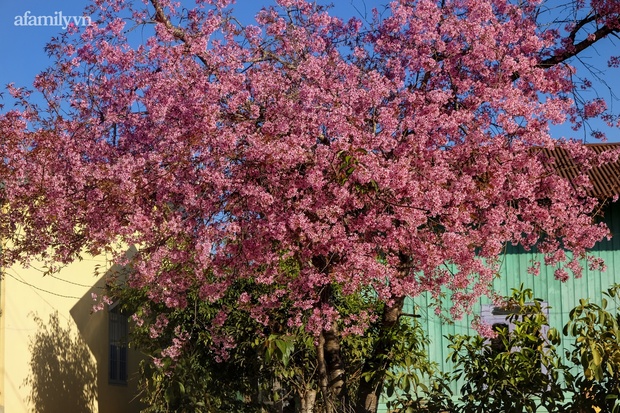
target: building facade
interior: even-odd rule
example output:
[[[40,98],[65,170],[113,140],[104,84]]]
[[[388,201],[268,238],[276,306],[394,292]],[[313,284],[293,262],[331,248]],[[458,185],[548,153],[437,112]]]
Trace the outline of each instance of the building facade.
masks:
[[[106,273],[112,270],[105,256],[84,259],[66,266],[58,273],[44,275],[44,269],[34,263],[27,267],[16,266],[4,270],[0,286],[1,302],[0,331],[0,413],[138,413],[143,407],[137,398],[138,366],[142,356],[127,346],[128,319],[113,306],[93,313],[93,295],[101,296],[105,290]]]

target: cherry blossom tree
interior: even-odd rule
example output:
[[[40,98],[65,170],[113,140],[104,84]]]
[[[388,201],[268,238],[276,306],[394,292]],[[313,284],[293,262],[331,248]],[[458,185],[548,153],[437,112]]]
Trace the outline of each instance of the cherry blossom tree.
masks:
[[[257,13],[255,25],[240,26],[226,0],[199,1],[190,10],[167,0],[140,2],[97,0],[88,12],[94,23],[86,28],[73,28],[47,46],[57,63],[37,77],[33,85],[47,103],[37,106],[29,91],[11,86],[9,90],[20,106],[0,115],[1,193],[4,207],[0,224],[4,266],[42,257],[52,270],[83,255],[112,251],[120,264],[130,264],[129,285],[147,290],[149,299],[172,308],[184,308],[188,291],[199,290],[200,299],[216,303],[244,279],[266,288],[239,293],[237,304],[262,326],[270,327],[272,310],[287,308],[289,328],[303,327],[316,338],[317,380],[328,413],[343,405],[355,406],[355,412],[375,412],[394,344],[392,329],[399,324],[405,298],[427,293],[437,300],[437,309],[458,318],[489,290],[506,244],[540,249],[560,280],[583,265],[602,266],[597,260],[581,261],[595,242],[609,235],[607,227],[592,220],[598,202],[587,196],[587,168],[616,158],[607,152],[597,159],[578,142],[554,140],[548,125],[598,118],[614,124],[603,100],[577,101],[578,86],[569,61],[620,30],[620,6],[613,0],[569,3],[562,9],[573,21],[539,20],[550,5],[540,1],[474,0],[400,0],[364,19],[340,20],[323,7],[303,0],[281,0]],[[339,343],[345,334],[364,334],[370,324],[378,328],[378,339],[362,370],[365,376],[354,395],[347,389]],[[381,303],[374,311],[343,315],[334,304],[334,293],[350,296],[371,290]],[[538,148],[564,147],[582,172],[569,183]],[[223,335],[217,340],[222,358],[234,343]],[[122,248],[133,244],[138,252],[128,260]]]

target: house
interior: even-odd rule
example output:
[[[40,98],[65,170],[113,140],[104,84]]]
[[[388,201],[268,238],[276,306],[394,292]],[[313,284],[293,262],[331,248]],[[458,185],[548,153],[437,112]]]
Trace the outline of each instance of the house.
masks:
[[[561,331],[563,326],[569,321],[569,313],[579,302],[583,298],[599,303],[602,297],[602,291],[606,291],[613,283],[620,283],[620,236],[598,242],[590,253],[605,260],[607,271],[593,271],[584,266],[582,278],[571,277],[567,282],[560,282],[554,278],[555,267],[547,267],[543,264],[537,277],[527,272],[533,259],[540,260],[541,255],[533,251],[525,251],[519,247],[508,247],[503,258],[499,277],[494,281],[494,290],[502,296],[510,295],[512,288],[518,288],[522,283],[525,288],[532,289],[535,297],[542,299],[549,306],[548,313],[549,325]],[[480,300],[479,311],[451,324],[442,322],[429,308],[431,301],[429,297],[422,295],[411,301],[408,311],[417,313],[424,329],[428,332],[431,343],[428,356],[444,371],[453,371],[453,365],[447,358],[450,352],[446,336],[456,334],[476,335],[471,326],[474,317],[478,316],[490,326],[506,318],[493,311],[493,307],[487,297]],[[610,229],[613,235],[620,234],[620,202],[611,202],[613,197],[620,194],[620,161],[591,170],[589,174],[593,186],[590,195],[597,197],[601,202],[603,219]],[[557,148],[553,150],[543,149],[549,157],[555,158],[555,169],[565,177],[570,179],[576,175],[576,167],[569,160],[565,151]],[[620,148],[620,144],[595,144],[587,145],[589,149],[598,152]],[[570,337],[562,337],[562,343],[558,350],[558,354],[564,354],[564,349],[571,349],[574,339]],[[458,395],[458,390],[455,385],[453,392]]]
[[[57,273],[44,275],[41,267],[36,262],[27,267],[15,266],[4,270],[0,286],[0,413],[74,413],[136,413],[143,407],[137,397],[138,365],[142,355],[127,347],[127,319],[115,306],[93,313],[93,294],[101,295],[104,290],[107,273],[113,270],[105,256],[96,256],[72,263]],[[95,277],[95,270],[100,268],[101,274]]]
[[[107,274],[115,269],[104,255],[78,261],[66,266],[58,273],[43,276],[43,269],[35,263],[25,268],[17,266],[4,270],[0,290],[0,413],[63,413],[68,412],[129,413],[138,412],[143,407],[137,399],[138,364],[142,356],[126,346],[127,320],[115,304],[102,311],[92,313],[93,294],[99,295],[104,291]],[[606,272],[584,270],[584,277],[561,283],[553,278],[553,268],[542,268],[539,276],[529,275],[527,269],[536,253],[513,249],[504,256],[501,277],[495,281],[495,291],[507,295],[513,287],[523,284],[550,305],[549,315],[550,325],[561,328],[568,320],[568,313],[582,297],[599,301],[601,291],[620,281],[620,238],[614,238],[596,245],[592,252],[606,261],[608,268]],[[429,297],[421,296],[409,301],[407,313],[417,313],[432,342],[428,355],[445,371],[451,371],[446,335],[461,333],[473,334],[470,325],[474,314],[452,324],[445,324],[428,309]],[[616,164],[592,171],[594,186],[592,194],[603,201],[620,192],[620,165]],[[620,204],[605,203],[604,218],[613,233],[620,234]],[[561,151],[548,153],[557,159],[556,167],[569,178],[574,175],[573,167]],[[493,314],[486,301],[481,300],[479,315]],[[616,145],[590,145],[593,151],[607,150]],[[563,348],[570,348],[570,339],[564,338]],[[97,268],[103,269],[100,276],[94,276]]]

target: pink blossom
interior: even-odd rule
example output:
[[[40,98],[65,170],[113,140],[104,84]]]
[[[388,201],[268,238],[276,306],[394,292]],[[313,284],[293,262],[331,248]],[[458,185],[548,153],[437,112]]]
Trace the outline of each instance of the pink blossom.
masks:
[[[251,297],[250,296],[247,292],[244,292],[240,294],[239,298],[239,302],[242,304],[247,304],[251,301]]]
[[[533,262],[531,266],[527,268],[527,273],[532,275],[537,276],[540,274],[540,262]]]
[[[228,316],[227,312],[220,310],[216,315],[211,322],[212,327],[219,327],[223,326]]]
[[[561,282],[565,282],[568,281],[569,277],[567,271],[562,268],[555,270],[554,275],[555,279],[561,281]]]
[[[144,318],[140,317],[137,313],[133,313],[131,317],[137,327],[139,327],[143,326],[144,322]]]
[[[214,305],[231,296],[262,328],[271,327],[274,311],[287,311],[289,328],[303,326],[315,336],[344,323],[344,334],[364,334],[380,313],[341,314],[335,300],[371,293],[382,305],[399,305],[403,297],[427,293],[439,303],[431,312],[459,317],[474,310],[481,296],[489,294],[508,244],[541,252],[560,282],[580,275],[583,264],[593,271],[604,270],[604,262],[587,251],[612,234],[606,226],[592,221],[600,205],[588,195],[591,188],[587,171],[618,159],[618,150],[600,155],[580,142],[554,139],[548,125],[567,122],[578,128],[591,117],[615,124],[603,99],[577,103],[570,96],[585,95],[574,81],[579,76],[564,58],[578,53],[574,38],[560,25],[544,31],[534,16],[539,2],[498,0],[393,1],[383,14],[376,10],[368,22],[354,19],[345,24],[308,0],[281,0],[256,14],[256,25],[240,29],[228,13],[228,0],[209,0],[187,10],[166,1],[165,14],[153,13],[152,4],[116,1],[96,7],[92,25],[59,37],[48,47],[55,65],[35,79],[35,88],[49,99],[35,106],[31,92],[10,84],[8,92],[18,105],[0,114],[1,195],[6,207],[0,217],[3,267],[41,259],[50,271],[88,255],[110,254],[131,287],[144,291],[149,300],[173,310],[185,308],[192,290]],[[591,25],[617,30],[618,2],[599,0],[593,3],[598,22],[583,27],[577,39],[601,42],[588,34]],[[225,308],[213,318],[214,346],[221,361],[235,344],[223,331],[230,309]],[[581,173],[569,181],[548,152],[563,151]],[[126,29],[156,19],[150,37],[129,41]],[[160,314],[148,331],[152,338],[159,337],[168,330],[167,316]],[[165,353],[174,358],[183,350],[181,335]],[[531,263],[528,274],[541,275],[540,263]],[[110,298],[93,297],[101,309]],[[239,291],[239,286],[252,284],[253,290]]]
[[[480,318],[476,318],[472,324],[474,328],[480,336],[488,339],[492,339],[497,337],[497,333],[490,324],[483,322]]]
[[[151,338],[156,338],[160,336],[160,335],[167,326],[169,322],[168,317],[164,314],[158,314],[156,318],[156,320],[154,324],[150,326],[149,330],[149,334]]]
[[[173,360],[173,361],[178,359],[182,353],[183,347],[186,342],[190,339],[190,335],[186,332],[182,332],[177,328],[175,331],[176,338],[175,336],[172,340],[172,345],[166,348],[161,351],[161,356],[169,358]]]
[[[158,368],[163,368],[164,364],[162,359],[157,357],[153,357],[152,360],[153,364]]]

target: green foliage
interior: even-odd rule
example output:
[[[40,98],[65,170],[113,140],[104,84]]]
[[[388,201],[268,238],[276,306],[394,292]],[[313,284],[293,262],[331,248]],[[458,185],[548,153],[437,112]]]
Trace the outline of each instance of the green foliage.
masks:
[[[265,374],[259,369],[258,354],[258,344],[254,341],[253,325],[238,318],[238,314],[232,314],[228,321],[231,328],[236,328],[237,337],[244,340],[244,344],[230,350],[228,359],[219,363],[219,356],[209,327],[220,309],[199,299],[198,294],[189,294],[188,305],[185,309],[170,309],[163,305],[152,305],[148,307],[134,307],[142,318],[143,324],[132,329],[132,344],[151,357],[142,364],[141,385],[143,402],[150,406],[144,411],[149,413],[172,412],[184,413],[195,412],[261,412],[260,400],[245,395],[258,394],[258,384]],[[162,350],[170,346],[173,341],[182,331],[191,337],[184,342],[180,356],[175,358],[163,356]],[[125,289],[122,294],[124,305],[128,307],[142,305],[147,302],[140,291]],[[151,329],[156,323],[157,316],[166,315],[168,323],[159,336],[155,337],[151,334]]]
[[[582,299],[579,303],[570,313],[570,320],[564,328],[564,335],[576,338],[571,351],[567,350],[567,358],[575,365],[580,367],[580,371],[574,383],[574,395],[572,403],[576,411],[594,411],[592,406],[598,406],[609,412],[620,412],[620,336],[619,321],[620,315],[611,313],[608,309],[608,299],[603,298],[600,305]],[[614,284],[604,295],[614,301],[617,309],[619,303],[620,285]]]
[[[619,412],[620,376],[620,317],[608,309],[610,299],[619,300],[620,284],[607,290],[600,306],[583,299],[570,313],[570,321],[564,328],[564,335],[576,338],[572,350],[566,352],[566,361],[574,366],[571,370],[556,352],[561,334],[549,325],[541,299],[535,299],[531,289],[514,289],[501,308],[513,328],[497,328],[495,338],[461,335],[450,336],[450,358],[456,369],[452,372],[440,373],[427,356],[428,339],[416,317],[401,315],[398,323],[380,338],[380,320],[372,322],[365,335],[344,334],[339,343],[349,393],[354,395],[361,381],[373,381],[382,370],[385,374],[381,384],[389,411],[401,413],[420,412],[445,412],[474,413],[499,412],[516,413],[542,411],[595,412],[594,405],[608,412]],[[122,287],[116,293],[128,311],[135,312],[144,322],[133,329],[132,344],[152,357],[142,365],[142,399],[149,407],[145,411],[150,413],[177,412],[213,413],[218,412],[278,413],[299,412],[302,401],[311,393],[316,412],[321,412],[327,402],[318,384],[317,348],[314,337],[302,327],[288,327],[285,308],[272,313],[268,324],[259,324],[239,304],[239,295],[243,292],[255,297],[270,293],[265,287],[245,279],[217,302],[202,301],[197,292],[188,295],[188,305],[183,309],[170,309],[147,299],[145,291]],[[333,285],[332,299],[340,314],[381,313],[383,308],[371,291],[345,296]],[[167,357],[162,351],[183,335],[191,338],[184,342],[179,357]],[[161,315],[167,316],[167,324],[156,338],[150,333]],[[225,353],[218,350],[218,336],[235,340]],[[389,341],[390,351],[377,357],[375,353],[379,340]],[[449,385],[452,380],[462,384],[458,400],[453,399]],[[226,310],[227,318],[216,330],[213,326],[222,310]],[[370,371],[362,368],[370,359],[376,364]],[[336,412],[345,412],[350,406],[336,405]],[[345,322],[337,327],[344,332]]]
[[[557,330],[550,328],[540,300],[534,299],[532,291],[522,287],[518,290],[514,288],[511,296],[507,298],[503,308],[507,314],[508,322],[514,324],[514,331],[502,327],[496,331],[497,336],[492,340],[477,336],[453,335],[449,337],[451,353],[449,357],[455,365],[454,380],[463,379],[458,411],[466,413],[499,412],[519,413],[539,411],[539,407],[550,412],[563,411],[562,403],[565,389],[561,378],[568,375],[567,367],[562,364],[555,347],[560,339]],[[541,332],[548,330],[546,336]]]
[[[389,411],[406,413],[411,412],[442,411],[449,402],[451,393],[449,388],[444,381],[440,380],[436,363],[429,361],[426,349],[430,342],[416,318],[401,318],[400,323],[390,331],[390,340],[393,344],[389,354],[391,367],[387,372],[383,383],[385,395],[387,399],[386,406]]]
[[[141,322],[133,328],[131,344],[151,356],[142,366],[142,400],[149,406],[145,413],[183,412],[297,412],[302,401],[308,393],[317,393],[314,411],[320,412],[326,401],[319,388],[316,340],[302,327],[288,327],[286,310],[272,311],[268,325],[257,323],[247,311],[238,305],[239,296],[242,292],[254,297],[269,293],[264,286],[245,280],[216,302],[203,301],[196,291],[188,295],[185,309],[171,309],[162,304],[155,304],[147,298],[145,291],[121,286],[114,293],[121,299],[126,311],[136,313]],[[403,316],[389,334],[394,345],[381,364],[389,367],[383,385],[389,398],[388,407],[393,411],[406,412],[439,405],[444,406],[449,394],[444,384],[435,379],[436,365],[429,362],[426,351],[428,340],[416,318]],[[375,321],[367,330],[365,335],[343,334],[339,344],[349,393],[354,395],[361,380],[371,380],[372,377],[362,375],[363,366],[375,349],[379,335],[380,321]],[[356,295],[343,295],[338,286],[333,286],[332,299],[340,314],[381,313],[382,305],[370,290]],[[183,344],[179,357],[175,358],[165,356],[162,351],[183,335],[189,337]],[[236,345],[228,347],[225,358],[218,352],[217,335],[230,337]],[[157,337],[150,333],[163,315],[168,321]],[[216,330],[212,325],[224,308],[227,314],[225,322]],[[344,332],[347,323],[342,322],[338,328]],[[337,411],[346,411],[347,406],[341,404]]]

